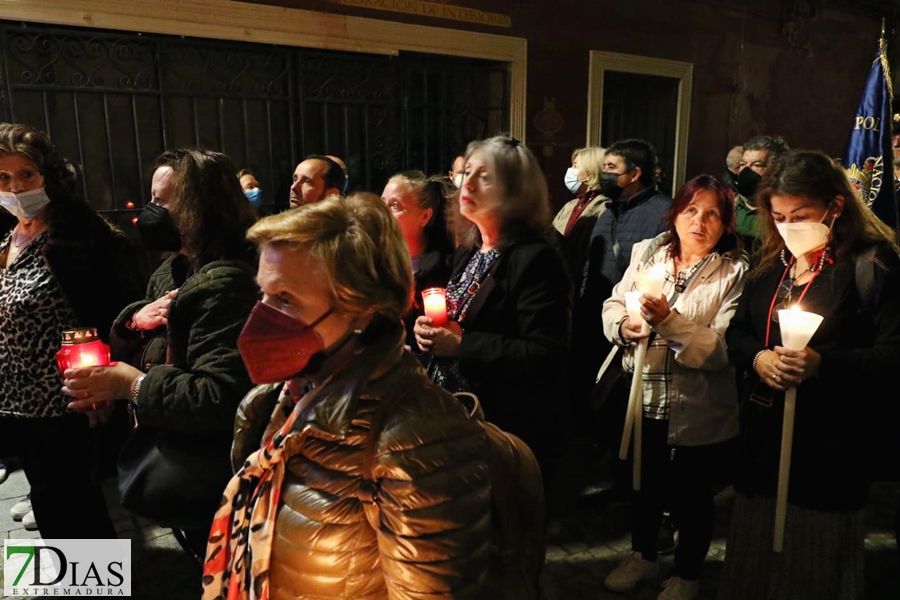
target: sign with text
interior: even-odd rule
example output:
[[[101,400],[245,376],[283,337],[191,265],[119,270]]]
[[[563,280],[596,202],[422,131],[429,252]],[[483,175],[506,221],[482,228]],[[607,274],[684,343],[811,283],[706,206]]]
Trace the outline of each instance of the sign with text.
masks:
[[[440,2],[424,0],[329,0],[333,3],[352,7],[382,10],[426,17],[454,20],[491,26],[510,28],[512,24],[511,18],[507,15],[482,11],[477,9],[452,5]]]
[[[131,539],[91,540],[67,539],[6,539],[4,543],[4,580],[3,591],[5,596],[122,597],[131,597]]]

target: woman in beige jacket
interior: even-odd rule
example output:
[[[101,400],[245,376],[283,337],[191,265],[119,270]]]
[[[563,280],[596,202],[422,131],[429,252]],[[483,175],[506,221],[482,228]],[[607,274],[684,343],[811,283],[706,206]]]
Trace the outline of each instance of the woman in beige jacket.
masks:
[[[668,215],[668,229],[655,238],[634,245],[631,262],[622,279],[602,308],[605,334],[615,344],[630,347],[650,337],[642,378],[642,474],[633,514],[632,553],[604,582],[611,591],[623,592],[659,575],[656,545],[666,498],[680,531],[672,575],[665,583],[660,600],[696,599],[700,572],[712,538],[714,509],[711,485],[738,433],[738,409],[734,370],[728,359],[724,336],[740,296],[747,264],[734,229],[734,208],[732,191],[710,175],[702,175],[689,181],[677,192]],[[651,333],[642,333],[641,320],[633,321],[626,311],[624,293],[641,289],[639,283],[651,268],[665,273],[661,297],[641,296],[641,316],[651,327]],[[633,354],[627,350],[623,364],[625,371],[634,371]]]

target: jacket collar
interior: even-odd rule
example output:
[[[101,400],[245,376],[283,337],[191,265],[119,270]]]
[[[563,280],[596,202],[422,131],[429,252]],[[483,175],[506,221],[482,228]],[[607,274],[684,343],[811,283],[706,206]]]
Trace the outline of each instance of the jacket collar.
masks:
[[[403,361],[404,370],[418,367],[410,365],[408,359],[417,365],[417,361],[405,353],[403,346],[405,339],[405,330],[399,322],[392,324],[374,340],[361,346],[345,366],[330,376],[320,385],[303,396],[295,410],[301,410],[293,431],[301,433],[309,429],[318,431],[334,438],[345,438],[352,422],[356,416],[361,395],[378,397],[391,389],[388,379],[393,380],[393,375],[387,378],[382,376]]]
[[[660,193],[655,185],[651,185],[626,198],[621,198],[615,201],[613,204],[621,206],[621,210],[628,210]]]

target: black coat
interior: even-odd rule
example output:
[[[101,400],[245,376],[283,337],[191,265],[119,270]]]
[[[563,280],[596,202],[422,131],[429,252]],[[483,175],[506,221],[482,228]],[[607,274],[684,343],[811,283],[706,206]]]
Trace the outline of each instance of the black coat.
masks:
[[[560,404],[566,398],[565,371],[571,328],[572,285],[559,252],[545,239],[533,239],[516,243],[504,250],[469,306],[462,326],[464,331],[459,350],[459,369],[481,401],[487,420],[520,437],[530,445],[540,459],[561,415]],[[454,276],[463,270],[476,250],[460,248],[455,257]]]
[[[871,307],[866,309],[856,283],[856,258],[845,256],[823,270],[810,286],[801,307],[825,318],[807,346],[822,355],[818,374],[798,385],[788,502],[797,506],[819,511],[848,511],[864,509],[874,465],[884,458],[895,464],[898,456],[883,456],[897,438],[900,413],[891,392],[900,364],[900,311],[896,302],[900,294],[900,259],[889,247],[877,253],[881,265],[875,265]],[[730,356],[737,369],[747,373],[742,392],[742,451],[734,487],[749,496],[758,493],[774,497],[777,484],[784,402],[784,394],[762,384],[751,363],[758,352],[782,343],[778,324],[772,322],[768,347],[765,341],[770,306],[785,267],[779,263],[748,282],[726,335]],[[773,401],[770,407],[751,400],[751,394]]]

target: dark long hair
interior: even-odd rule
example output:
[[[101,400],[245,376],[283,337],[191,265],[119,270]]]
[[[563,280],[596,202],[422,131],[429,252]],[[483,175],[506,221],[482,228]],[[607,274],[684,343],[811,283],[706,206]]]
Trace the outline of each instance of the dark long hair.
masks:
[[[775,225],[771,212],[771,198],[776,195],[798,196],[818,202],[827,208],[839,195],[845,200],[840,217],[834,220],[829,246],[835,259],[860,254],[875,244],[886,243],[898,250],[895,232],[879,219],[866,207],[848,178],[845,171],[826,155],[820,151],[794,150],[779,157],[762,179],[757,195],[758,209],[766,227],[766,235],[760,248],[753,274],[759,274],[777,261],[785,244]]]
[[[735,214],[734,195],[730,188],[713,176],[708,174],[703,174],[693,178],[687,182],[676,192],[671,206],[666,216],[668,233],[670,242],[669,251],[670,257],[677,257],[680,253],[680,239],[677,234],[675,223],[678,216],[687,207],[698,192],[706,190],[715,194],[724,230],[722,235],[714,248],[720,254],[740,247],[740,240],[735,231]]]
[[[252,208],[242,190],[239,181],[235,176],[236,168],[232,160],[223,153],[199,149],[181,149],[164,153],[156,162],[161,166],[169,166],[173,169],[174,183],[174,194],[177,200],[171,214],[183,238],[183,250],[195,268],[216,260],[248,258],[249,250],[245,237],[246,232],[255,220]]]
[[[44,188],[50,202],[46,210],[45,222],[52,237],[59,231],[82,227],[85,221],[95,216],[95,212],[87,203],[81,195],[78,172],[74,165],[63,156],[45,132],[25,124],[2,123],[0,127],[0,155],[15,154],[23,157],[30,161],[44,178]]]

